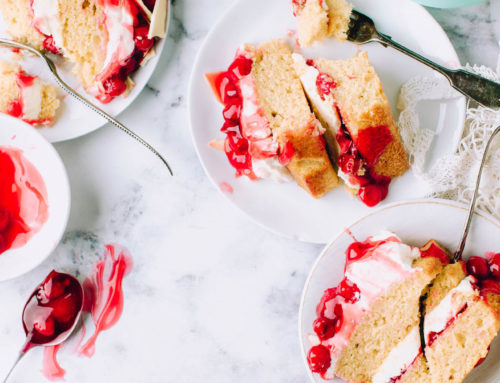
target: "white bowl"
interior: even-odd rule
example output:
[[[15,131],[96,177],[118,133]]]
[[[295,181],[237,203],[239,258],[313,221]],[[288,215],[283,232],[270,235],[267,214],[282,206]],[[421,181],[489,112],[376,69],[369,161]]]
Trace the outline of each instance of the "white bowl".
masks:
[[[44,180],[47,190],[49,213],[49,217],[39,232],[32,237],[25,245],[19,248],[8,250],[0,255],[0,281],[8,280],[19,276],[33,269],[46,259],[58,244],[65,230],[68,221],[70,209],[70,189],[67,174],[62,161],[55,149],[31,126],[15,118],[0,113],[0,146],[14,147],[22,150],[24,155],[36,168]]]

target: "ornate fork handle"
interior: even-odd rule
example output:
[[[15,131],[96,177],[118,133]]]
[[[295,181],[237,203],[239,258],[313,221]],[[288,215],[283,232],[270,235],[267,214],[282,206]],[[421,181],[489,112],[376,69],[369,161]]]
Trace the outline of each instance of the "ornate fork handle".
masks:
[[[417,60],[443,74],[449,81],[452,87],[464,95],[476,101],[484,106],[496,108],[500,108],[500,84],[494,82],[476,74],[461,69],[455,70],[449,69],[438,64],[422,56],[415,52],[392,40],[391,37],[378,32],[376,37],[372,38],[372,41],[376,41],[385,46],[390,46],[399,51]]]
[[[69,94],[99,115],[104,118],[140,143],[156,155],[164,164],[168,169],[171,175],[174,175],[168,163],[156,149],[130,129],[125,126],[117,120],[82,96],[65,83],[59,75],[56,67],[52,60],[38,50],[28,45],[19,43],[14,41],[0,38],[0,44],[8,47],[26,50],[42,58],[54,76],[57,83],[62,88]]]

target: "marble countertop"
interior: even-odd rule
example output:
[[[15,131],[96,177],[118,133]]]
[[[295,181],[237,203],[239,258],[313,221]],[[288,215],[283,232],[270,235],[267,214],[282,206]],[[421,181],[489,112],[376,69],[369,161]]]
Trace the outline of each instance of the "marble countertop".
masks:
[[[42,265],[19,279],[0,284],[0,337],[1,377],[15,358],[24,338],[20,318],[22,308],[29,292],[54,268],[79,275],[90,267],[102,253],[104,243],[117,243],[126,246],[133,256],[134,268],[124,281],[125,307],[120,323],[100,336],[93,359],[81,358],[63,348],[59,358],[61,364],[67,371],[66,382],[306,382],[308,377],[301,357],[297,332],[297,315],[302,288],[310,268],[323,247],[285,239],[266,231],[249,220],[227,202],[206,177],[196,155],[189,133],[186,95],[191,66],[204,37],[220,16],[236,0],[176,0],[174,4],[173,22],[164,55],[148,86],[134,104],[121,115],[121,120],[155,145],[167,157],[175,172],[172,179],[157,159],[115,128],[107,126],[92,134],[56,146],[68,169],[72,192],[72,210],[68,228],[63,240],[56,250]],[[462,61],[495,66],[499,51],[499,0],[492,0],[467,8],[455,10],[430,10],[448,34]],[[28,354],[12,377],[12,382],[45,382],[41,372],[42,350],[36,349]]]

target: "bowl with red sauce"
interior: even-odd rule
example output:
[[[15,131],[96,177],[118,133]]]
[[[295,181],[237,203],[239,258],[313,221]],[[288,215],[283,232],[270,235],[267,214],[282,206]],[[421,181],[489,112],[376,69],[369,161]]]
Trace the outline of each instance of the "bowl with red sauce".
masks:
[[[330,337],[336,330],[336,325],[342,325],[341,321],[333,323],[318,320],[318,308],[328,292],[338,286],[342,287],[346,260],[346,250],[356,241],[365,241],[368,237],[378,235],[384,231],[394,233],[405,243],[412,246],[421,247],[433,238],[454,253],[459,243],[469,207],[446,199],[406,201],[390,204],[378,209],[347,226],[345,230],[337,234],[322,252],[314,264],[305,284],[299,310],[299,334],[303,359],[312,383],[325,382],[318,373],[312,373],[310,369],[318,369],[323,360],[330,356],[322,354],[316,349],[312,358],[310,352],[314,347],[310,340],[312,335],[320,333]],[[468,272],[478,278],[500,280],[500,222],[488,214],[478,213],[474,216],[473,226],[464,253],[464,258],[467,262]],[[493,382],[500,381],[500,365],[496,362],[500,356],[500,337],[492,342],[489,355],[482,364],[473,370],[467,378],[467,382]],[[356,296],[356,291],[345,287],[351,294],[340,293],[344,297]],[[342,383],[342,379],[334,378],[331,382]],[[337,287],[335,294],[340,294]]]
[[[0,113],[0,277],[0,281],[11,279],[26,273],[41,263],[54,249],[62,237],[68,221],[70,209],[70,189],[66,170],[57,152],[33,127],[15,118]]]

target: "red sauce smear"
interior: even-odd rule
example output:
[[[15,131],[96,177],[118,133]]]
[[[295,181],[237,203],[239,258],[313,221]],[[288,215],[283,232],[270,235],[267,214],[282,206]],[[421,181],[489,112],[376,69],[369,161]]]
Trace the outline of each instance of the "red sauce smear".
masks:
[[[442,264],[446,265],[450,263],[450,259],[447,253],[438,243],[434,241],[430,241],[422,248],[420,249],[422,258],[432,257],[437,258],[441,261]]]
[[[10,147],[0,147],[0,254],[8,250],[24,246],[42,227],[48,218],[49,214],[47,190],[42,177],[33,164],[24,157],[22,150]]]

